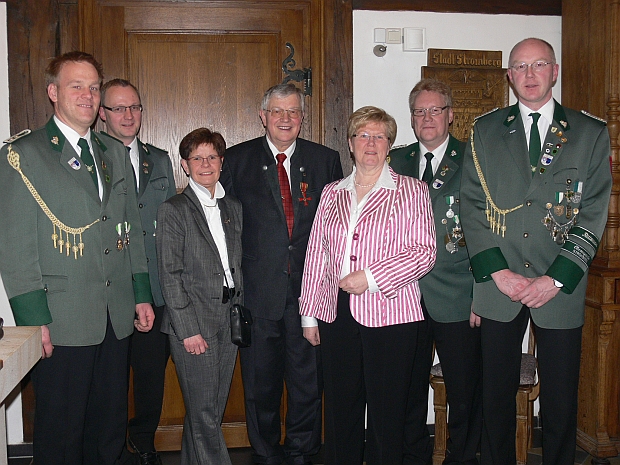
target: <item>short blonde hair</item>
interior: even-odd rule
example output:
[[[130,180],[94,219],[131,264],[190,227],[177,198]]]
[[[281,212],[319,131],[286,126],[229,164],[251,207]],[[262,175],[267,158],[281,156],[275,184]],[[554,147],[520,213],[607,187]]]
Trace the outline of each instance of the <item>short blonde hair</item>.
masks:
[[[369,123],[380,123],[384,125],[387,137],[391,146],[393,143],[397,134],[397,124],[394,118],[382,109],[372,106],[364,106],[352,113],[348,121],[348,129],[347,136],[349,140],[356,134],[359,129]]]

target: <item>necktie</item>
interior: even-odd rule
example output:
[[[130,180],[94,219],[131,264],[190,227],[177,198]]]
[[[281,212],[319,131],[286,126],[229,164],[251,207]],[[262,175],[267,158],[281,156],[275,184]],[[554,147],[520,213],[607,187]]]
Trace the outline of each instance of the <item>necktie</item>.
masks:
[[[137,175],[137,168],[135,162],[134,164],[134,159],[132,156],[132,152],[130,147],[126,145],[126,149],[129,156],[132,167],[132,172],[136,188],[136,192],[139,192],[138,180]]]
[[[283,163],[287,156],[283,153],[279,153],[276,157],[277,161],[278,178],[280,186],[282,202],[286,219],[289,235],[291,239],[294,219],[292,199],[288,177]]]
[[[95,163],[89,147],[88,143],[85,138],[80,138],[77,145],[81,148],[81,152],[80,156],[83,162],[91,176],[96,188],[98,188],[98,183],[97,172],[95,167]]]
[[[541,144],[540,135],[537,123],[541,115],[535,112],[528,116],[532,116],[533,122],[530,130],[530,134],[529,153],[530,163],[532,167],[532,176],[534,175],[535,169],[537,166],[541,151]]]
[[[426,182],[429,186],[430,184],[433,176],[433,172],[431,160],[433,159],[433,154],[430,152],[428,152],[424,155],[427,161],[425,169],[422,177],[422,181]]]

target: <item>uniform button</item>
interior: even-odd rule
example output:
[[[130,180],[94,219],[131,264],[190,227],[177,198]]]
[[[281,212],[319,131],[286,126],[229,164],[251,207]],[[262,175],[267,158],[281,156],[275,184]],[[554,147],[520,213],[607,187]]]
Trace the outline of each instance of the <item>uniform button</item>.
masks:
[[[105,255],[109,254],[109,250],[107,247],[104,251],[104,254],[107,254]]]
[[[147,263],[151,262],[150,261],[150,260],[147,256]]]
[[[143,230],[143,236],[146,236],[146,231]]]
[[[106,221],[107,220],[107,216],[105,215],[102,216],[102,221]]]
[[[529,235],[526,231],[523,235],[524,238],[528,238],[529,236]]]
[[[526,206],[528,206],[528,207],[532,205],[532,201],[531,200],[527,200],[529,201],[526,201]]]
[[[351,261],[357,261],[357,257],[353,255],[351,255],[350,258]]]
[[[524,265],[527,269],[528,268],[530,267],[530,263],[529,262],[525,262]]]
[[[111,283],[111,281],[109,280],[106,281],[106,286],[108,286],[109,287]]]
[[[139,206],[139,208],[143,208],[143,204],[141,203],[137,206]]]
[[[353,239],[354,240],[358,240],[359,238],[359,233],[354,233],[352,237]]]
[[[290,245],[288,247],[289,252],[290,251],[294,250],[294,246]]]

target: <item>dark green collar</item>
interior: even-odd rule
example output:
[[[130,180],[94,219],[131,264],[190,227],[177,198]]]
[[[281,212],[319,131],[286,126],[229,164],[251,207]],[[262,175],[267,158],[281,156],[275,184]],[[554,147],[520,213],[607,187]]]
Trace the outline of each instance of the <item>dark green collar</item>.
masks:
[[[64,145],[66,141],[66,138],[55,122],[53,117],[51,117],[45,126],[47,134],[49,139],[50,145],[54,151],[62,152]],[[90,132],[91,136],[91,141],[97,144],[102,151],[106,151],[108,149],[95,132],[91,130]]]
[[[554,121],[556,121],[562,126],[564,130],[569,130],[570,128],[565,112],[563,108],[558,102],[554,100]],[[508,127],[518,118],[520,112],[518,103],[510,107],[510,110],[506,117],[503,124]]]

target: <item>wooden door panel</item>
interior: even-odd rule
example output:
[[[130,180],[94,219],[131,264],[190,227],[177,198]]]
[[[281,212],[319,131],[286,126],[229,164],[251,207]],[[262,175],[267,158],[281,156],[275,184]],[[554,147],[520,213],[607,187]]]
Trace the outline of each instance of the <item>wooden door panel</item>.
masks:
[[[172,158],[177,188],[187,185],[187,178],[180,165],[178,147],[181,140],[191,130],[201,127],[206,127],[222,133],[228,146],[262,135],[263,129],[258,115],[259,103],[265,88],[278,80],[277,70],[263,65],[263,60],[275,61],[277,54],[277,37],[273,34],[254,35],[250,34],[209,35],[185,34],[129,34],[129,78],[140,90],[144,107],[143,127],[140,138],[168,150]]]
[[[177,188],[183,188],[188,181],[180,166],[178,147],[183,136],[197,127],[208,127],[221,133],[229,146],[264,134],[258,115],[263,91],[284,79],[281,64],[290,52],[285,45],[288,41],[295,47],[295,69],[313,67],[315,72],[322,66],[321,53],[310,54],[313,47],[320,53],[320,42],[317,28],[322,24],[320,0],[275,0],[267,2],[259,0],[178,2],[174,1],[80,0],[80,38],[83,49],[93,53],[103,64],[107,79],[120,77],[129,79],[140,91],[144,108],[140,139],[168,150],[174,167]],[[162,416],[156,437],[156,447],[160,450],[177,450],[181,447],[182,424],[185,411],[174,365],[171,360],[167,366]],[[249,446],[245,424],[244,402],[240,368],[237,361],[223,424],[225,438],[229,447]],[[321,141],[319,112],[312,109],[312,99],[306,97],[306,115],[301,137]],[[322,83],[315,79],[313,95],[322,95]]]

